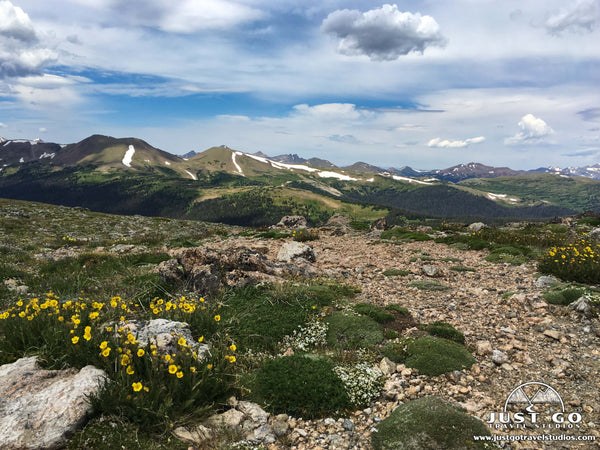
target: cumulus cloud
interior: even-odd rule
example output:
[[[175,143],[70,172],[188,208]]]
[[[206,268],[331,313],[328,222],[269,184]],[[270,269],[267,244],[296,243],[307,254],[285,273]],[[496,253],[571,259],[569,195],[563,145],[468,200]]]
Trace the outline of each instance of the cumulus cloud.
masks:
[[[0,128],[7,128],[7,125],[1,122],[0,123]]]
[[[359,55],[366,55],[373,60],[393,60],[413,52],[423,53],[428,46],[445,46],[446,38],[442,35],[439,25],[432,16],[399,11],[397,5],[384,4],[381,8],[373,9],[363,13],[357,10],[338,10],[331,13],[323,22],[321,28],[323,32],[330,33],[339,38],[338,51],[342,54],[350,56]]]
[[[338,142],[346,144],[356,144],[360,143],[360,139],[359,141],[354,135],[348,134],[343,135],[335,134],[328,137],[329,140],[334,142]]]
[[[350,103],[329,103],[325,104],[321,104],[312,106],[305,104],[300,104],[293,107],[296,112],[303,115],[310,116],[322,119],[355,119],[360,117],[361,113],[357,110],[355,105]]]
[[[188,34],[202,30],[231,28],[243,23],[259,19],[265,15],[259,9],[253,8],[236,1],[226,0],[179,0],[175,2],[168,0],[112,0],[112,7],[115,12],[145,26],[156,27],[164,31],[177,33]]]
[[[515,135],[504,140],[505,145],[536,144],[548,142],[548,137],[555,133],[553,129],[543,120],[531,114],[527,114],[521,118],[518,125],[522,130]]]
[[[42,46],[29,17],[20,7],[15,6],[9,1],[0,1],[0,78],[8,76],[22,76],[34,73],[39,73],[42,67],[56,60],[57,55],[54,51]]]
[[[600,0],[578,0],[567,7],[563,8],[556,12],[547,19],[544,24],[547,31],[551,34],[558,35],[565,31],[576,32],[590,32],[594,30],[600,20]]]
[[[480,143],[485,141],[485,137],[479,136],[480,137],[471,138],[464,140],[444,140],[440,138],[436,138],[432,139],[427,143],[428,147],[439,148],[462,148],[467,147],[471,144],[475,144]]]

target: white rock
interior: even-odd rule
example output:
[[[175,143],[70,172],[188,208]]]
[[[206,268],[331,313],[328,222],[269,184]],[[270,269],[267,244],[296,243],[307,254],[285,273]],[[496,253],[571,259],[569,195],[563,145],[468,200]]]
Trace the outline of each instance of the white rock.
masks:
[[[309,245],[295,241],[291,241],[284,244],[279,251],[277,257],[279,261],[289,262],[297,258],[303,258],[311,262],[316,262],[316,256],[314,250]]]
[[[73,370],[43,370],[37,364],[37,357],[28,357],[0,367],[0,447],[4,449],[19,448],[38,449],[57,448],[65,445],[68,437],[85,423],[87,417],[92,411],[88,400],[89,396],[96,395],[106,380],[106,372],[91,366],[86,366],[79,371]]]

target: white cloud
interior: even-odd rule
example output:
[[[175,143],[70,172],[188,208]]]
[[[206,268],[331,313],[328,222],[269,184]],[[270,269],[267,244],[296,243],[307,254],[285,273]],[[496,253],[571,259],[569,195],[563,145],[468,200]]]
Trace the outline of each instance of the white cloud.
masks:
[[[37,37],[30,19],[28,15],[19,7],[14,6],[10,1],[0,1],[0,36],[11,38],[26,42],[33,42],[37,41]]]
[[[432,16],[399,11],[397,5],[384,4],[381,8],[373,9],[363,13],[357,10],[338,10],[328,15],[322,24],[322,31],[333,34],[339,39],[338,50],[341,54],[350,56],[359,55],[366,55],[373,60],[393,60],[413,52],[423,53],[428,46],[445,46],[446,38],[442,35],[439,25]]]
[[[485,141],[485,137],[479,136],[480,137],[471,138],[464,140],[443,140],[440,138],[436,138],[432,139],[427,143],[428,147],[443,148],[463,148],[468,146],[472,144],[480,143]]]
[[[189,34],[204,30],[226,29],[238,26],[244,23],[256,20],[264,16],[263,12],[258,9],[247,6],[238,1],[224,0],[179,0],[175,2],[168,0],[112,0],[112,7],[114,12],[129,21],[146,26],[155,27],[167,32]]]
[[[57,54],[52,50],[43,47],[40,43],[29,16],[19,7],[15,6],[9,1],[0,1],[0,78],[8,76],[20,76],[39,72],[43,66],[57,60]]]
[[[326,104],[321,104],[313,106],[310,106],[306,104],[300,104],[293,107],[296,112],[306,116],[309,116],[321,119],[355,119],[359,118],[361,114],[356,108],[354,104],[348,103],[328,103]]]
[[[527,114],[521,118],[518,125],[521,129],[521,131],[515,135],[504,140],[505,145],[536,144],[547,142],[547,138],[556,132],[543,120],[531,114]]]
[[[577,32],[590,32],[594,30],[600,20],[600,0],[578,0],[567,7],[561,9],[546,20],[544,25],[549,33],[559,35],[564,31]]]
[[[44,133],[48,131],[47,128],[43,127],[41,127],[37,130],[40,132]]]
[[[1,122],[0,123],[0,128],[6,128],[9,127],[5,124]]]

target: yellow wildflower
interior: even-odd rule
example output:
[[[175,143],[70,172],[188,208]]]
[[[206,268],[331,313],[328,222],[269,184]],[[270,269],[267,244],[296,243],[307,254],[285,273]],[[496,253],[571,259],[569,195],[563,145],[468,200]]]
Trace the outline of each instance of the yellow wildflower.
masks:
[[[172,364],[171,364],[168,369],[170,374],[175,374],[177,371],[177,366]]]
[[[77,344],[79,340],[79,337],[77,336],[73,336],[71,340],[73,344]]]
[[[131,384],[133,385],[132,386],[134,391],[137,392],[141,391],[143,388],[143,386],[141,382],[135,382]]]
[[[145,353],[146,352],[142,349],[138,349],[137,354],[138,357],[143,357]]]

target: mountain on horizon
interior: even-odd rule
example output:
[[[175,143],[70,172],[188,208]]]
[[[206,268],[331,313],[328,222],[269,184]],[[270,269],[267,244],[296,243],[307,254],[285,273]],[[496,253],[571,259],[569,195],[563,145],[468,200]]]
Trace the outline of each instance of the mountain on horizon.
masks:
[[[306,214],[316,223],[335,210],[358,211],[398,208],[411,213],[446,217],[467,216],[500,217],[553,217],[587,209],[600,210],[600,182],[582,177],[568,178],[492,167],[477,163],[461,164],[447,169],[432,171],[417,171],[408,167],[386,170],[365,162],[360,162],[341,168],[324,159],[316,158],[305,159],[296,154],[269,157],[261,152],[251,154],[222,145],[180,156],[163,151],[140,139],[94,135],[74,144],[63,145],[21,140],[0,142],[0,196],[91,208],[105,212],[183,217],[237,224],[268,225],[277,215]]]

